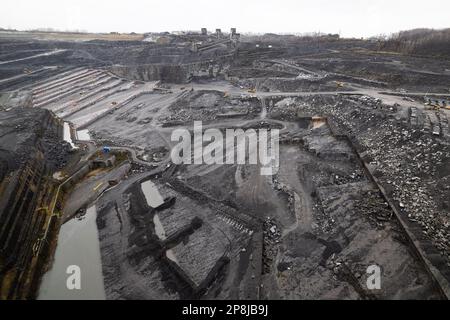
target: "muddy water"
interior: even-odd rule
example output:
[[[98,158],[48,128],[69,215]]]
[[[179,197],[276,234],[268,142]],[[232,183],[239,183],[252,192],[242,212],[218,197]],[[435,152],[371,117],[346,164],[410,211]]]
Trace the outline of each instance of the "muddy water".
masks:
[[[154,208],[155,208],[164,203],[164,200],[158,190],[156,186],[152,181],[149,180],[144,182],[141,185],[142,190],[146,199],[148,205]]]
[[[59,299],[66,300],[89,299],[106,299],[105,295],[98,235],[96,220],[97,215],[95,206],[89,207],[83,220],[73,219],[62,225],[59,233],[57,246],[52,267],[43,277],[38,296],[38,300],[48,300]],[[80,280],[81,288],[69,290],[67,287],[67,281],[73,274],[66,273],[68,267],[73,265],[78,266],[80,271]]]

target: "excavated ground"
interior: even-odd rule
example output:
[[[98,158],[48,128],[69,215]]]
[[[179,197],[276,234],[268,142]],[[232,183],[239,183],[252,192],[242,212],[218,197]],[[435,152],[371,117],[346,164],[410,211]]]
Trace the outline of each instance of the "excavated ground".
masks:
[[[0,35],[0,103],[5,115],[14,111],[22,115],[43,108],[72,125],[71,138],[81,146],[77,164],[68,163],[74,169],[103,146],[126,151],[130,162],[80,182],[66,201],[64,219],[93,202],[96,206],[102,269],[106,299],[442,299],[446,293],[419,256],[424,253],[447,285],[450,278],[450,188],[449,110],[424,106],[425,97],[449,102],[450,62],[432,58],[406,56],[375,51],[377,45],[369,41],[322,38],[316,41],[298,41],[289,36],[253,38],[243,36],[238,46],[221,44],[200,52],[191,51],[192,41],[211,43],[212,39],[197,35],[167,36],[167,44],[143,41],[57,41],[20,40]],[[193,122],[202,120],[204,128],[279,128],[281,133],[279,170],[274,176],[261,176],[259,165],[174,165],[170,160],[170,151],[176,142],[170,140],[173,130],[183,128],[192,131]],[[366,285],[368,266],[376,264],[382,269],[382,288],[371,291]],[[16,165],[8,146],[11,142],[5,130],[0,139],[0,149],[3,153],[2,171]],[[35,125],[17,120],[10,129],[30,134]],[[64,166],[63,151],[58,151],[48,159]],[[409,230],[419,241],[413,245],[409,233],[403,229],[406,222]],[[158,196],[147,194],[149,180]],[[157,206],[148,202],[152,197],[161,200]],[[91,140],[84,141],[87,129]]]

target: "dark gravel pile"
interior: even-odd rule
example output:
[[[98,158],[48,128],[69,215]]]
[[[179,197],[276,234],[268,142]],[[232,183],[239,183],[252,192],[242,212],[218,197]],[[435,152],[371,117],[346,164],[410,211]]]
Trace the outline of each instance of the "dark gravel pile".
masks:
[[[0,180],[10,172],[18,169],[39,151],[43,153],[49,169],[53,170],[62,168],[66,163],[70,150],[70,145],[62,140],[61,125],[53,117],[49,111],[42,109],[18,107],[8,110],[0,110]]]

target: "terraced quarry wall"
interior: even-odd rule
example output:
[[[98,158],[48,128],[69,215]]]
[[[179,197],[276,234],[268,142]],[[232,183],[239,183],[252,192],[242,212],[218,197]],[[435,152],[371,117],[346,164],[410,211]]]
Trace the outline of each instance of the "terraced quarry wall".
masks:
[[[51,233],[46,232],[52,227],[52,215],[49,209],[52,205],[57,185],[49,176],[55,166],[49,159],[54,151],[48,149],[46,141],[62,139],[62,123],[49,112],[42,109],[19,109],[0,112],[0,119],[4,120],[13,117],[24,126],[23,121],[30,121],[29,117],[34,117],[40,124],[31,136],[16,131],[10,134],[2,132],[2,138],[14,139],[11,150],[0,150],[0,159],[7,161],[6,157],[14,157],[16,167],[4,167],[3,178],[0,183],[0,237],[1,241],[0,254],[0,297],[4,299],[19,298],[17,299],[29,298],[33,291],[38,277],[47,257],[49,248],[47,240],[51,238]],[[12,123],[15,128],[21,125]],[[4,125],[4,129],[8,130],[8,126]]]

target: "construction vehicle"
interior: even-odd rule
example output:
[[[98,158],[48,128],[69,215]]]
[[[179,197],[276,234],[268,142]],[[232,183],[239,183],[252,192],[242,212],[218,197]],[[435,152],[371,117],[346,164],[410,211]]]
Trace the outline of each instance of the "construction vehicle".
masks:
[[[256,93],[256,88],[250,88],[252,89],[248,89],[247,92],[252,93]]]
[[[337,88],[341,88],[344,87],[344,83],[339,81],[335,81]]]
[[[441,108],[443,109],[450,110],[450,105],[448,101],[444,100],[443,100],[441,105],[439,101],[439,100],[429,98],[425,97],[425,109],[430,110],[440,110]]]
[[[425,110],[434,110],[436,111],[440,109],[440,106],[434,104],[426,103],[425,104]]]

